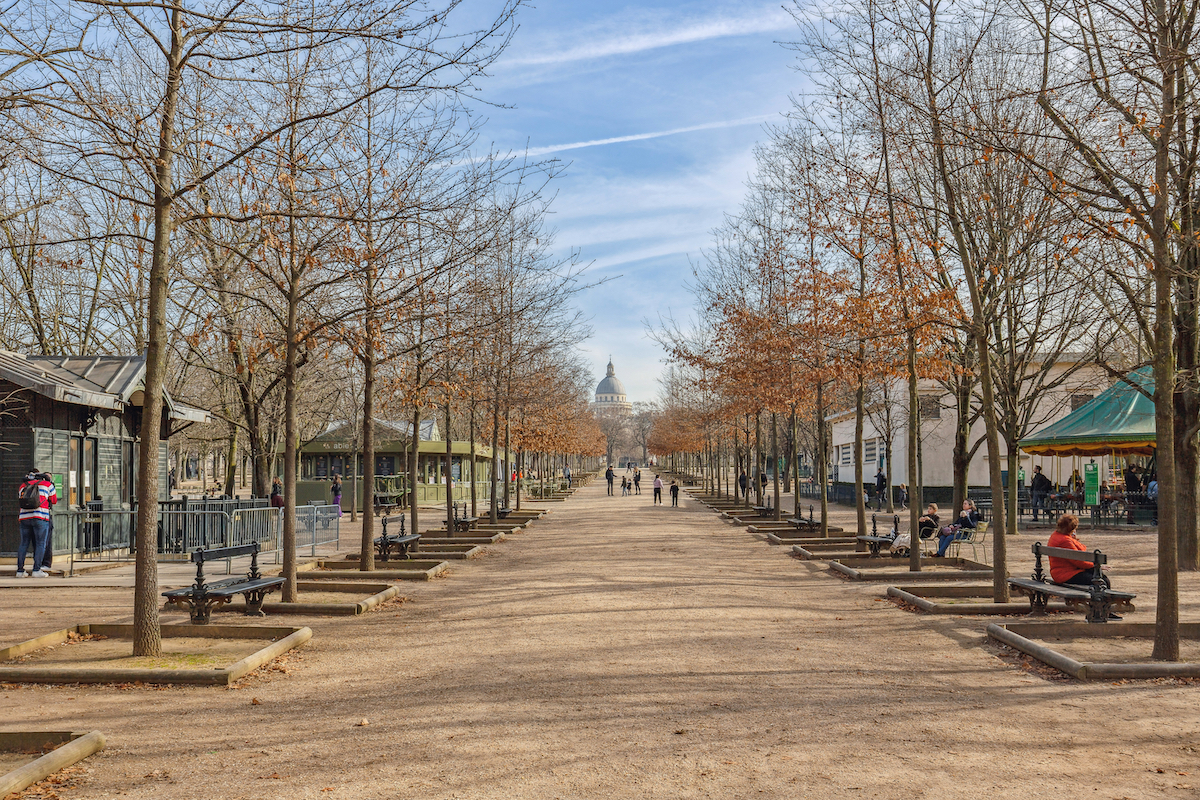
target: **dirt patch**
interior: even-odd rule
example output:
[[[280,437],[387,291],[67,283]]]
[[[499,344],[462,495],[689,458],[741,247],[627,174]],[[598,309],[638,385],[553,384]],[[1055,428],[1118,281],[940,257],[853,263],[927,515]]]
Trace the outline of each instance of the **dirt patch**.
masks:
[[[71,634],[66,642],[32,652],[4,663],[8,666],[51,666],[79,668],[212,669],[224,667],[236,662],[262,648],[264,643],[259,640],[227,640],[193,637],[165,637],[162,641],[162,653],[154,658],[131,655],[132,643],[126,639]]]
[[[1113,636],[1109,637],[1053,637],[1030,639],[1081,663],[1111,663],[1132,664],[1155,663],[1151,656],[1154,640],[1144,637]],[[1200,663],[1200,640],[1180,640],[1180,663]]]

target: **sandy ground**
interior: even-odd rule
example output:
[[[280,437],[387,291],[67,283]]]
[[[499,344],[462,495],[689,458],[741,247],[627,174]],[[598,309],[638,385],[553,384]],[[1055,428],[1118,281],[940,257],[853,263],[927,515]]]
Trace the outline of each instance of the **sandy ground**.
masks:
[[[849,583],[756,539],[684,498],[682,509],[651,506],[651,496],[607,498],[599,481],[477,562],[456,565],[450,577],[402,588],[409,601],[355,618],[269,616],[263,624],[308,624],[316,634],[310,644],[234,689],[123,687],[0,687],[3,728],[104,730],[110,745],[58,796],[73,798],[846,798],[1130,798],[1195,796],[1200,785],[1200,686],[1166,680],[1087,685],[1031,668],[984,641],[986,619],[914,615],[881,599],[884,585]],[[132,592],[114,586],[71,590],[0,589],[0,645],[80,621],[128,618]],[[1084,542],[1121,551],[1113,579],[1121,588],[1153,589],[1153,540],[1145,534],[1085,534]],[[1200,620],[1200,586],[1188,575],[1184,619]],[[1152,620],[1153,598],[1140,598],[1136,618]],[[1028,554],[1029,534],[1012,548]]]

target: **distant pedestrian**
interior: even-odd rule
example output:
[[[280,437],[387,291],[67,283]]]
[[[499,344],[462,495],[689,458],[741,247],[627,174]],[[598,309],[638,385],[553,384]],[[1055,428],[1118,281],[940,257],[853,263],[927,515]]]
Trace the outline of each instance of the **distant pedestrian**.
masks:
[[[640,495],[640,486],[641,474],[640,469],[635,469],[633,478],[634,492],[635,494]]]
[[[877,497],[877,504],[876,511],[881,511],[883,502],[887,487],[887,478],[882,469],[879,469],[875,478]]]
[[[338,516],[342,517],[341,508],[341,499],[343,491],[343,484],[340,474],[335,473],[331,486],[332,503],[338,508]]]
[[[1035,465],[1030,487],[1032,510],[1032,520],[1037,521],[1039,508],[1049,517],[1049,513],[1046,509],[1046,499],[1053,486],[1050,480],[1043,474],[1041,465]]]
[[[662,504],[662,498],[663,480],[656,474],[653,484],[653,504]]]
[[[615,474],[612,465],[608,465],[605,474],[607,485],[607,496],[614,496],[614,484]]]
[[[569,465],[564,467],[564,477],[568,485],[568,489],[572,487],[572,474]]]
[[[622,476],[622,485],[621,483],[622,496],[627,496],[630,494],[629,487],[630,481],[626,476]]]
[[[273,481],[270,496],[270,506],[278,508],[284,508],[283,486],[280,478],[276,477]]]
[[[680,488],[676,480],[672,480],[670,487],[670,493],[673,507],[678,507],[679,503],[678,500]]]
[[[16,577],[21,578],[29,577],[24,568],[27,553],[33,549],[33,578],[44,578],[48,575],[42,568],[49,536],[50,506],[58,502],[54,485],[38,469],[31,469],[18,489],[20,538],[18,547]]]
[[[745,470],[742,469],[738,478],[738,484],[743,498],[747,496],[748,486],[748,479]]]
[[[908,490],[906,484],[900,484],[898,491],[898,500],[902,509],[907,510],[909,501]]]

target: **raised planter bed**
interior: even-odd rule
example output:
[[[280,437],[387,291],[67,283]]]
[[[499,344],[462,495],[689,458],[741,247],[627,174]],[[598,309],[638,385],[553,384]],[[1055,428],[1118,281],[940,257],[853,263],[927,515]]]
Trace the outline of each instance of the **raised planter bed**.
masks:
[[[44,635],[0,650],[0,682],[23,683],[125,683],[227,685],[310,639],[313,632],[307,627],[285,627],[177,624],[161,626],[164,655],[156,658],[137,658],[132,655],[133,626],[129,624],[83,624]],[[223,641],[226,645],[202,654],[190,652],[203,649],[201,640]],[[19,665],[4,665],[17,659],[24,659]]]
[[[101,732],[93,731],[89,733],[53,731],[13,731],[0,733],[0,797],[6,797],[11,793],[19,792],[64,768],[72,765],[105,747],[105,738]]]
[[[1149,679],[1172,677],[1200,677],[1200,623],[1179,623],[1181,654],[1189,660],[1178,662],[1160,662],[1151,659],[1155,624],[1151,622],[1110,622],[1102,625],[1076,621],[992,623],[987,626],[988,637],[1026,654],[1079,680]]]
[[[357,562],[321,559],[298,567],[305,580],[413,580],[418,581],[429,580],[448,569],[450,563],[445,560],[419,559],[406,560],[376,561],[377,569],[370,571],[360,571]]]
[[[907,569],[907,559],[893,557],[832,559],[827,557],[827,563],[832,571],[852,580],[865,581],[910,581],[919,575],[921,580],[947,581],[992,580],[993,570],[987,565],[961,558],[922,558],[922,572],[915,573]]]
[[[295,603],[269,602],[263,604],[263,610],[268,614],[287,614],[329,616],[350,616],[362,614],[399,595],[400,587],[391,584],[381,583],[372,584],[359,581],[348,581],[340,583],[329,581],[297,581],[297,587],[301,600]],[[242,611],[240,607],[230,604],[215,609],[219,611]],[[343,599],[329,599],[329,595],[352,595]],[[320,601],[305,597],[306,593],[319,596]]]
[[[944,585],[924,586],[912,585],[887,587],[886,594],[928,613],[950,615],[1014,615],[1029,614],[1029,601],[1023,598],[1006,603],[996,603],[992,601],[992,585],[984,585]],[[1047,609],[1055,612],[1069,612],[1073,610],[1061,603],[1051,603]]]

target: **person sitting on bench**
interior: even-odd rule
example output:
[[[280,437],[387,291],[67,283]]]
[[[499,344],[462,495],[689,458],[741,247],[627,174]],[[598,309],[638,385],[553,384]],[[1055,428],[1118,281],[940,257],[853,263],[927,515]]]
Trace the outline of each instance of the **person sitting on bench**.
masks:
[[[1087,587],[1092,585],[1093,563],[1068,559],[1049,556],[1051,578],[1054,583]],[[1087,552],[1087,549],[1076,536],[1079,520],[1075,514],[1066,513],[1059,518],[1056,528],[1049,538],[1047,546]],[[1107,576],[1102,576],[1106,586],[1111,588],[1111,583]]]
[[[951,543],[956,540],[968,538],[971,530],[975,529],[980,519],[980,514],[974,501],[967,499],[963,503],[959,518],[955,524],[947,526],[939,531],[939,544],[937,553],[938,557],[944,557]]]

